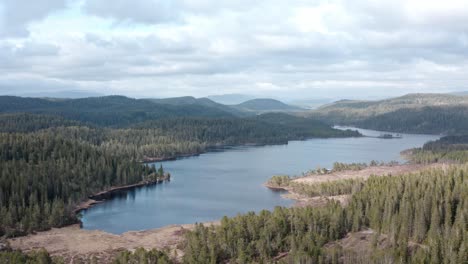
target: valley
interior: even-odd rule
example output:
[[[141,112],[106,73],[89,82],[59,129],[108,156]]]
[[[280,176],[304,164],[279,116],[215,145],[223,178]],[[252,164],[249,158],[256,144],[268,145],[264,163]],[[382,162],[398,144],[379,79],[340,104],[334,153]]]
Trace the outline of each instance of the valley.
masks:
[[[112,97],[104,98],[55,100],[14,98],[20,103],[0,115],[2,134],[2,189],[1,230],[12,249],[32,253],[44,247],[52,258],[76,261],[109,263],[120,258],[130,258],[139,254],[187,263],[199,263],[214,257],[217,261],[240,257],[235,253],[219,252],[212,256],[202,255],[199,238],[211,232],[222,233],[221,228],[252,218],[267,220],[271,214],[281,217],[288,209],[293,214],[323,214],[327,218],[341,210],[345,214],[367,214],[355,210],[356,196],[369,184],[376,184],[376,176],[387,179],[391,175],[404,180],[422,175],[458,170],[465,159],[465,136],[445,137],[438,141],[439,136],[419,134],[405,134],[390,140],[380,136],[389,132],[330,125],[334,116],[325,119],[303,115],[309,112],[266,110],[253,115],[250,111],[188,97],[131,103],[133,98]],[[368,247],[376,236],[376,225],[354,220],[336,228],[342,230],[326,238],[321,234],[321,243],[299,252],[287,242],[272,251],[243,256],[248,260],[264,260],[289,261],[296,258],[318,261],[337,257],[356,259],[360,251],[367,252],[366,258],[376,257]],[[388,258],[400,258],[402,253],[394,251],[394,245],[386,232],[376,239],[382,243],[381,252]],[[32,169],[57,175],[55,182],[46,176],[27,178]],[[349,246],[357,237],[365,237],[360,250]],[[405,258],[420,258],[417,246]],[[35,193],[22,188],[31,180],[34,184]],[[169,111],[175,104],[179,109],[168,116],[157,111]],[[267,183],[268,189],[264,185],[272,175],[292,175],[273,177],[277,183]],[[13,170],[20,172],[20,179],[9,178]],[[107,193],[105,198],[93,199],[96,193]],[[91,112],[83,110],[82,105],[96,108]],[[411,243],[421,245],[424,241],[412,238]],[[21,195],[28,197],[26,205],[21,204]],[[166,174],[171,174],[171,181],[163,183]],[[126,115],[115,114],[116,109],[126,111]],[[12,193],[6,184],[17,186]],[[188,117],[183,111],[186,106],[191,113]],[[194,112],[194,106],[203,108],[201,112]],[[85,167],[86,172],[73,167],[79,166]],[[203,243],[219,243],[214,239]],[[55,167],[59,160],[63,167]],[[102,178],[87,177],[95,174]],[[71,106],[62,105],[67,100]],[[253,249],[243,249],[244,254]],[[49,149],[45,154],[40,148]]]

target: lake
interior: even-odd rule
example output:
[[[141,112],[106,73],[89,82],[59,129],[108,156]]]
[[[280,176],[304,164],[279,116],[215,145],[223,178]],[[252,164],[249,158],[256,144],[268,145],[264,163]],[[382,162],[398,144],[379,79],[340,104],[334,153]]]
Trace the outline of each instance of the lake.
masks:
[[[280,174],[299,175],[306,171],[320,167],[331,168],[335,161],[348,163],[355,162],[368,162],[375,160],[388,162],[393,160],[403,162],[399,152],[406,149],[421,146],[426,142],[440,137],[432,135],[422,135],[402,134],[403,139],[387,139],[367,137],[353,138],[313,139],[303,141],[291,141],[286,145],[279,145],[255,147],[235,147],[207,153],[198,156],[156,163],[157,167],[162,163],[165,170],[171,173],[171,181],[163,184],[138,188],[116,196],[110,200],[82,212],[83,229],[97,229],[117,234],[129,231],[157,228],[173,224],[185,224],[218,220],[224,216],[232,216],[250,211],[259,211],[263,209],[272,209],[276,206],[290,206],[294,201],[282,198],[280,193],[269,190],[262,185],[272,176]],[[364,135],[379,136],[383,132],[359,129]]]

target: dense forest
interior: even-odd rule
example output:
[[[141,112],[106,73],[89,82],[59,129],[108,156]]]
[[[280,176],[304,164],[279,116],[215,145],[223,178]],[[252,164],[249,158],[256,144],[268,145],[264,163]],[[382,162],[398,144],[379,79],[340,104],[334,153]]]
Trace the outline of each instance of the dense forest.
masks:
[[[162,177],[164,172],[143,164],[144,161],[154,161],[201,153],[215,147],[245,144],[284,144],[291,140],[299,140],[314,137],[331,137],[360,136],[358,132],[336,130],[321,122],[285,114],[269,114],[239,118],[205,104],[190,104],[179,107],[166,103],[157,104],[149,100],[138,100],[117,96],[69,100],[65,99],[52,100],[14,97],[0,97],[0,129],[0,236],[15,236],[77,222],[77,216],[72,212],[77,204],[93,193],[113,187],[157,180]]]
[[[12,237],[77,222],[78,218],[74,213],[77,204],[92,194],[112,187],[159,179],[164,176],[164,170],[145,165],[143,161],[166,159],[188,154],[200,153],[215,147],[244,144],[283,144],[290,140],[299,140],[315,137],[333,137],[360,136],[356,131],[341,131],[315,119],[276,113],[239,117],[217,105],[213,108],[206,101],[181,107],[165,102],[114,97],[68,100],[27,99],[15,97],[2,97],[0,107],[0,211],[0,236]],[[200,224],[186,235],[182,263],[342,263],[344,259],[353,263],[466,263],[468,259],[468,165],[454,165],[449,168],[432,170],[400,176],[371,177],[367,180],[344,180],[313,185],[293,184],[288,176],[274,177],[270,183],[279,186],[287,186],[308,197],[351,194],[350,203],[345,207],[334,201],[320,207],[286,208],[279,207],[274,210],[222,218],[220,226],[205,226]],[[421,149],[412,150],[413,162],[426,163],[438,161],[468,162],[468,136],[456,135],[425,144]],[[371,256],[361,255],[331,243],[344,238],[349,233],[372,229],[375,238]],[[123,252],[115,258],[116,263],[174,263],[168,254],[163,251],[138,249],[134,252]],[[61,263],[42,251],[26,254],[16,251],[0,252],[0,262],[13,263]],[[335,163],[331,171],[356,170],[380,164],[373,161],[370,165]],[[463,124],[454,113],[439,120],[449,120],[446,127],[455,131],[463,128]],[[377,242],[382,237],[389,238],[384,250]],[[321,169],[317,173],[327,174],[329,170]],[[460,122],[460,127],[453,126],[453,122]]]
[[[220,146],[250,144],[254,145],[271,144],[285,144],[290,140],[301,140],[314,137],[335,137],[360,136],[359,132],[337,130],[321,122],[283,114],[266,114],[250,118],[217,118],[187,117],[158,119],[135,124],[129,127],[117,128],[97,126],[87,126],[77,121],[55,116],[24,113],[16,114],[0,114],[0,132],[29,132],[44,133],[47,129],[52,133],[59,134],[65,137],[88,142],[92,144],[99,145],[114,153],[122,154],[132,159],[142,160],[146,157],[170,158],[185,154],[191,154],[203,152],[210,148]]]
[[[115,155],[104,148],[48,130],[37,133],[0,133],[0,235],[15,236],[39,230],[44,230],[54,226],[63,226],[77,221],[76,217],[72,212],[76,204],[91,194],[110,187],[137,183],[152,178],[154,174],[158,173],[154,167],[146,166],[120,155]]]
[[[366,118],[365,120],[353,122],[353,124],[359,127],[363,127],[378,130],[398,132],[413,133],[442,134],[440,133],[450,134],[465,133],[468,129],[468,106],[461,106],[459,107],[426,107],[419,109],[400,109],[393,112]]]
[[[330,124],[350,125],[365,128],[385,131],[413,133],[444,134],[459,134],[468,131],[468,96],[461,96],[438,94],[410,94],[400,97],[376,101],[361,101],[343,100],[322,107],[309,113],[308,116],[316,118]]]
[[[408,157],[412,162],[419,163],[447,162],[452,162],[463,163],[468,162],[468,135],[460,135],[458,136],[448,136],[440,138],[439,140],[428,142],[421,148],[418,148],[410,150]]]
[[[185,253],[182,263],[368,263],[466,263],[468,259],[468,165],[453,165],[444,169],[433,169],[411,174],[396,176],[372,176],[354,191],[349,205],[344,207],[335,201],[321,207],[299,207],[290,208],[278,207],[271,211],[263,211],[259,213],[250,213],[230,218],[224,217],[218,226],[205,226],[199,223],[194,230],[187,233],[187,239],[184,246]],[[123,252],[115,259],[116,263],[176,263],[166,253],[156,250],[148,251],[139,248],[134,253]],[[344,238],[348,233],[363,231],[372,233],[371,249],[369,255],[349,250],[333,242]],[[0,259],[27,259],[34,263],[54,263],[46,253],[40,252],[27,255],[17,252],[0,253]],[[43,258],[44,262],[39,262],[38,258]]]
[[[221,117],[234,117],[230,111],[207,106],[200,104],[190,104],[174,105],[170,104],[156,103],[148,99],[134,99],[121,96],[116,96],[94,97],[78,99],[56,99],[28,98],[9,96],[0,96],[0,112],[7,113],[30,113],[46,115],[60,116],[67,119],[93,125],[117,127],[122,127],[146,121],[164,118],[187,117],[208,117],[212,118]]]
[[[263,211],[258,214],[252,213],[231,218],[223,218],[219,226],[208,226],[198,225],[196,229],[188,234],[184,263],[221,263],[225,262],[248,263],[260,263],[271,262],[275,259],[283,263],[342,263],[344,257],[351,263],[466,263],[468,259],[468,181],[468,167],[465,165],[444,170],[437,169],[401,176],[370,177],[355,190],[350,203],[346,208],[334,201],[323,207],[287,208],[278,207],[273,212]],[[347,233],[373,229],[376,242],[379,236],[389,237],[389,247],[381,251],[375,243],[371,256],[355,254],[339,247],[327,247],[328,243],[343,238]],[[334,184],[355,186],[353,181]],[[278,256],[287,256],[278,260]]]

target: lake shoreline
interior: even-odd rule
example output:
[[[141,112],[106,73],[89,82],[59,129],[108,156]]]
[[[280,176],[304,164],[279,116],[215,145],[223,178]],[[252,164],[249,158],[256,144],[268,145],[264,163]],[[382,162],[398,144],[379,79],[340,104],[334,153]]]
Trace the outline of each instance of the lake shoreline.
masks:
[[[406,163],[408,164],[369,166],[360,170],[346,170],[333,172],[326,174],[310,174],[298,177],[292,178],[291,182],[311,185],[343,180],[358,179],[366,180],[372,176],[390,176],[401,175],[411,173],[415,173],[429,169],[435,168],[439,168],[452,165],[449,163],[442,163],[420,164]],[[322,196],[309,197],[299,193],[295,192],[291,186],[278,186],[265,182],[263,185],[273,191],[284,191],[288,193],[282,195],[282,198],[294,200],[295,202],[294,206],[299,206],[299,207],[311,205],[316,206],[323,204],[330,200],[339,201],[342,205],[346,205],[350,195]]]
[[[121,234],[115,234],[101,230],[90,230],[82,229],[80,225],[74,224],[59,228],[53,228],[49,230],[35,233],[20,237],[8,239],[13,249],[18,249],[27,252],[40,248],[44,248],[53,256],[58,256],[62,257],[67,261],[86,258],[90,256],[96,257],[100,263],[111,263],[114,257],[124,250],[134,250],[137,248],[142,247],[149,250],[155,248],[162,250],[166,248],[171,250],[172,256],[180,260],[184,254],[182,247],[185,240],[185,234],[195,228],[196,224],[177,224],[169,225],[158,228],[133,231],[128,231]],[[301,207],[306,206],[324,206],[330,201],[335,201],[340,202],[344,207],[348,203],[351,196],[347,195],[308,197],[294,193],[292,189],[284,186],[275,186],[265,183],[264,186],[275,191],[288,191],[288,193],[283,195],[283,198],[296,200],[296,204],[291,206]],[[371,169],[380,169],[384,170],[389,174],[396,175],[419,171],[436,166],[443,166],[446,164],[433,164],[425,165],[405,164],[394,166],[377,166]],[[346,176],[350,172],[354,173],[350,177],[357,175],[361,178],[367,178],[372,171],[366,169],[359,171],[344,171],[336,172]],[[293,180],[302,180],[313,184],[318,182],[312,179],[318,177],[322,178],[328,175],[307,175]],[[200,223],[206,226],[213,225],[219,225],[219,221]],[[328,179],[320,179],[319,183]]]
[[[194,157],[199,156],[203,154],[224,150],[237,147],[254,147],[271,146],[288,145],[290,141],[305,141],[315,139],[321,139],[344,138],[352,138],[369,137],[361,134],[352,136],[351,135],[345,136],[313,137],[303,138],[289,139],[285,142],[269,143],[253,143],[231,144],[216,144],[208,147],[204,150],[198,152],[184,153],[172,156],[164,157],[144,157],[140,162],[145,164],[149,163],[169,161],[172,161],[180,159]],[[358,128],[354,129],[357,131]]]
[[[230,215],[234,210],[216,207],[225,197],[229,203],[236,194],[219,191],[229,187],[226,182],[231,182],[230,178],[221,181],[224,183],[213,183],[217,178],[215,173],[223,173],[239,179],[249,180],[246,175],[251,175],[249,169],[255,170],[258,164],[250,162],[256,158],[249,159],[243,158],[251,153],[257,153],[261,156],[265,153],[273,153],[273,158],[288,160],[283,155],[292,151],[302,151],[306,154],[316,155],[316,147],[324,147],[324,157],[311,158],[300,158],[292,163],[288,162],[276,161],[275,166],[292,175],[296,175],[311,168],[309,164],[304,168],[304,162],[320,164],[329,160],[341,160],[345,162],[367,162],[376,157],[384,161],[401,160],[401,156],[394,156],[386,153],[400,154],[401,150],[419,146],[431,139],[420,140],[421,137],[409,135],[403,139],[401,147],[393,147],[376,156],[369,154],[372,149],[361,148],[360,143],[372,144],[376,146],[399,145],[377,139],[371,140],[361,135],[360,137],[330,138],[332,145],[328,146],[328,139],[306,139],[290,140],[285,147],[271,144],[218,145],[200,153],[191,153],[169,158],[156,158],[146,161],[153,162],[165,160],[181,159],[161,164],[168,170],[178,175],[177,180],[172,184],[165,186],[163,193],[154,193],[158,187],[137,189],[133,198],[146,195],[155,206],[156,210],[163,209],[170,213],[174,210],[174,215],[185,220],[189,223],[196,222],[198,217],[194,217],[187,212],[196,208],[203,208],[205,203],[197,203],[188,201],[184,203],[176,202],[183,197],[177,197],[161,206],[153,197],[157,196],[168,197],[177,196],[181,189],[188,188],[187,193],[188,197],[199,198],[200,193],[191,190],[199,188],[205,189],[206,183],[217,184],[221,187],[214,191],[214,195],[210,193],[211,199],[207,202],[213,205],[213,210],[217,210],[216,218],[208,219],[218,219],[224,215]],[[136,230],[154,227],[161,227],[178,221],[155,216],[157,223],[147,221],[143,224],[133,222],[132,215],[124,212],[134,210],[126,199],[114,202],[123,208],[119,212],[110,212],[109,217],[117,217],[114,221],[120,221],[112,225],[99,224],[108,221],[103,215],[109,211],[106,206],[100,206],[96,210],[91,209],[82,213],[83,229],[91,228],[103,230],[112,233],[120,233],[130,230]],[[254,200],[259,202],[250,203],[246,206],[236,204],[241,210],[246,207],[251,211],[257,211],[274,206],[291,206],[294,202],[278,193],[274,194],[261,186],[270,177],[282,171],[275,172],[276,169],[260,169],[258,173],[264,171],[268,173],[263,175],[261,180],[254,180],[256,188],[248,187],[252,189],[264,189],[260,192],[251,192],[259,194],[247,194],[241,198],[247,201],[246,197],[259,198],[266,198]],[[350,155],[346,152],[353,149],[362,152],[357,157],[354,153]],[[234,166],[233,156],[243,163]],[[335,150],[345,154],[334,155]],[[148,205],[142,204],[134,203],[138,206],[143,207]],[[266,145],[273,147],[257,147],[249,148],[253,146],[264,146]],[[199,154],[211,152],[208,156]],[[201,155],[195,158],[186,158],[186,157]],[[299,166],[301,170],[290,169]],[[370,131],[378,135],[380,131]],[[97,204],[90,200],[92,206]],[[122,224],[122,222],[127,220],[128,224]],[[262,202],[266,200],[275,202]],[[248,166],[242,166],[244,162]],[[193,203],[193,207],[187,205]],[[111,200],[106,201],[113,204]],[[384,147],[379,149],[388,149]],[[305,157],[309,155],[300,155]]]
[[[207,153],[226,150],[237,147],[260,147],[264,146],[287,145],[291,141],[305,141],[318,138],[334,138],[367,137],[361,134],[357,136],[329,137],[317,137],[301,139],[292,139],[285,142],[275,144],[259,143],[230,144],[211,146],[204,151],[181,154],[169,157],[146,157],[140,162],[144,164],[152,163],[156,162],[173,161],[186,158],[195,157]],[[84,211],[96,205],[106,202],[113,193],[132,190],[132,189],[161,183],[166,181],[170,181],[170,179],[165,178],[161,180],[151,181],[143,181],[133,184],[121,186],[115,186],[88,196],[88,199],[77,204],[72,211],[75,216]],[[69,223],[63,227],[74,225],[77,223]],[[81,219],[78,219],[78,224],[82,225]]]
[[[86,210],[90,208],[95,205],[102,203],[109,199],[114,193],[123,191],[127,191],[136,188],[158,184],[164,183],[165,182],[170,181],[170,177],[168,173],[162,177],[156,180],[149,180],[138,182],[138,183],[121,186],[116,186],[96,193],[88,196],[88,199],[78,204],[73,211],[75,215],[79,214],[81,211]]]

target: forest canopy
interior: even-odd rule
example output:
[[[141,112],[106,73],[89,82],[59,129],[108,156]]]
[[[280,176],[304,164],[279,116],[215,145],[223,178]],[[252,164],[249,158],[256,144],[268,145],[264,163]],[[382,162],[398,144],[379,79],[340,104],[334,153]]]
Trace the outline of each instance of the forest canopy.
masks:
[[[0,150],[0,236],[16,236],[78,222],[74,209],[77,204],[95,193],[112,187],[130,185],[163,177],[155,168],[141,163],[147,161],[155,161],[202,153],[212,148],[230,145],[253,144],[285,144],[290,140],[301,140],[313,137],[335,137],[360,136],[359,132],[337,130],[319,121],[278,113],[273,113],[250,117],[236,117],[219,109],[202,105],[189,105],[178,107],[168,104],[160,105],[148,100],[139,100],[118,96],[70,100],[62,99],[51,100],[14,97],[0,97]]]

